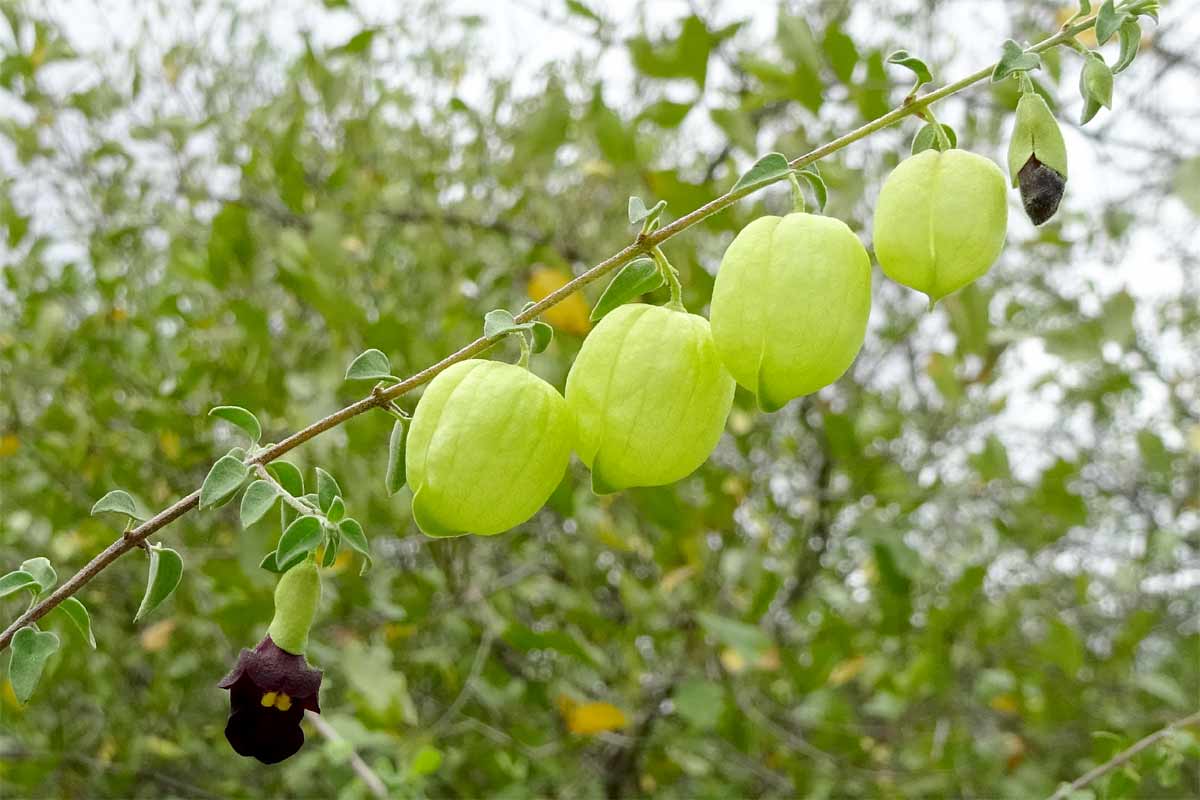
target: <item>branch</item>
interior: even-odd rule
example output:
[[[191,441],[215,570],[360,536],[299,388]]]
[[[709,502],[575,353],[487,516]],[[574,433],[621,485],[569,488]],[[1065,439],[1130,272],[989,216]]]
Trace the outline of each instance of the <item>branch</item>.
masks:
[[[640,256],[651,254],[654,248],[766,186],[785,178],[781,176],[773,181],[728,192],[653,232],[645,235],[545,297],[514,317],[517,324],[531,321],[572,294]],[[199,494],[197,489],[140,525],[126,532],[50,595],[20,616],[0,634],[0,652],[7,648],[18,629],[36,621],[75,593],[118,558],[141,545],[145,539],[198,506]],[[480,337],[449,356],[385,390],[378,391],[308,426],[246,461],[251,466],[267,464],[322,433],[427,383],[450,366],[480,354],[494,346],[500,338]],[[944,87],[902,104],[884,115],[789,162],[793,170],[813,163],[903,119],[918,114],[931,104],[961,91],[987,78],[995,67],[994,63]],[[1070,40],[1077,34],[1094,26],[1095,17],[1091,17],[1055,34],[1028,48],[1027,52],[1042,52]]]
[[[348,752],[348,760],[351,767],[367,787],[373,796],[385,800],[389,797],[388,789],[382,780],[351,747]],[[317,730],[324,737],[334,743],[344,743],[345,739],[325,720],[318,714],[305,710],[305,717]]]
[[[1108,761],[1092,769],[1069,784],[1063,784],[1047,800],[1062,800],[1078,790],[1083,788],[1129,761],[1141,752],[1152,746],[1176,730],[1192,726],[1200,725],[1200,710],[1188,716],[1177,720],[1150,734],[1116,755]]]

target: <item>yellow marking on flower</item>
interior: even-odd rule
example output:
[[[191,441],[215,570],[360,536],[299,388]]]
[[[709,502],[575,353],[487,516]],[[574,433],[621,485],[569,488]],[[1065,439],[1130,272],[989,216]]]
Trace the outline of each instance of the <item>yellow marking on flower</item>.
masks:
[[[281,711],[286,711],[290,709],[291,705],[291,698],[285,693],[280,693],[277,698],[274,706]]]
[[[277,693],[272,691],[264,694],[261,700],[261,705],[265,707],[272,707],[275,703]]]

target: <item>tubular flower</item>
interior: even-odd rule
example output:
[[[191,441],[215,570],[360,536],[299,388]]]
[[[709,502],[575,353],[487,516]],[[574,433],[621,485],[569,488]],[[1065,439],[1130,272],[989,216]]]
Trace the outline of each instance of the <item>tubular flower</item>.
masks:
[[[304,743],[304,735],[300,725],[306,709],[320,714],[318,695],[323,673],[309,666],[304,655],[309,630],[320,599],[320,576],[315,562],[307,560],[284,573],[275,590],[275,615],[268,633],[253,650],[242,649],[233,668],[217,685],[230,691],[230,713],[225,730],[226,738],[237,753],[271,765],[294,755]]]

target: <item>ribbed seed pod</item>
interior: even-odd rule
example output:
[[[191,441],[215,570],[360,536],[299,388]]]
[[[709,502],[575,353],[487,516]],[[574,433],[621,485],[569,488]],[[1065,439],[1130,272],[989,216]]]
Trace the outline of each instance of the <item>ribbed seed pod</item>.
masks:
[[[984,275],[999,256],[1006,238],[1007,212],[1005,177],[991,160],[956,148],[947,151],[925,150],[901,162],[886,179],[878,197],[874,220],[874,252],[883,271],[893,280],[929,295],[931,304]]]
[[[852,231],[841,220],[804,213],[795,213],[782,217],[761,217],[742,229],[726,251],[715,282],[711,308],[712,335],[720,358],[740,385],[755,393],[761,409],[775,411],[795,397],[812,393],[838,379],[851,364],[863,344],[871,303],[871,266],[865,249]]]
[[[736,384],[716,353],[708,323],[703,317],[664,307],[629,303],[607,314],[586,339],[567,379],[565,396],[576,420],[576,453],[592,471],[592,488],[599,494],[630,487],[663,485],[682,479],[699,467],[716,447],[731,407]]]
[[[413,494],[412,515],[424,534],[439,537],[467,534],[491,535],[506,531],[528,520],[541,508],[564,476],[574,435],[571,415],[561,395],[554,388],[521,366],[474,358],[451,366],[429,384],[414,414],[406,446],[406,472]]]

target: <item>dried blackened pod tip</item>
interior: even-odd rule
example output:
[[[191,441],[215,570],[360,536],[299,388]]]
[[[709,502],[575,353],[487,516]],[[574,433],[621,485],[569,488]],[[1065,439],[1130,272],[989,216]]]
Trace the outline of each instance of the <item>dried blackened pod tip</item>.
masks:
[[[1018,181],[1022,201],[1026,214],[1035,225],[1040,225],[1048,220],[1056,213],[1065,189],[1066,180],[1060,173],[1031,156],[1018,173]]]

